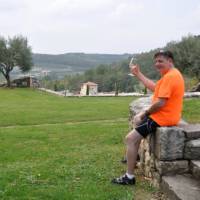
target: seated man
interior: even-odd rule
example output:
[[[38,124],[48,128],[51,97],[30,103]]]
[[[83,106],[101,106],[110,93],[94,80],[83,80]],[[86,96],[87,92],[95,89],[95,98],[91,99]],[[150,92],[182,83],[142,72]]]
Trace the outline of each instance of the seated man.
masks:
[[[154,92],[151,106],[145,111],[140,113],[135,116],[134,120],[137,124],[136,128],[128,133],[125,139],[127,147],[126,151],[127,163],[127,172],[122,176],[118,178],[114,178],[111,183],[126,185],[131,185],[135,184],[134,168],[135,168],[138,151],[141,140],[151,134],[156,132],[156,128],[162,126],[172,126],[177,125],[181,117],[182,106],[184,91],[184,81],[182,76],[180,72],[174,66],[174,59],[173,54],[169,51],[158,51],[154,56],[155,66],[156,70],[160,73],[161,77],[159,81],[155,83],[143,75],[138,65],[130,65],[131,73],[133,74],[149,89]]]

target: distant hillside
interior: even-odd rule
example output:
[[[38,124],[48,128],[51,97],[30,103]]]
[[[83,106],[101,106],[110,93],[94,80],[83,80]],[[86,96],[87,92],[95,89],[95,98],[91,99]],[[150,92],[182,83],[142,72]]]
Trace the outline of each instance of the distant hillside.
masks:
[[[56,73],[76,73],[83,72],[89,69],[94,68],[99,65],[102,64],[110,64],[114,62],[118,62],[126,59],[131,55],[127,54],[118,55],[116,54],[95,54],[75,53],[68,53],[64,54],[57,55],[41,54],[33,54],[33,60],[35,68],[38,68],[42,70],[50,71]]]

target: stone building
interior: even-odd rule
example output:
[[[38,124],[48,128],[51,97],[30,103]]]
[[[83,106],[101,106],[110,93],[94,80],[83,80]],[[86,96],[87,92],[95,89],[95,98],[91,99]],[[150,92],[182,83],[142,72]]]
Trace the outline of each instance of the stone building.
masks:
[[[92,95],[97,95],[98,91],[98,85],[96,83],[92,82],[85,82],[87,83],[83,83],[81,87],[80,94],[81,95],[86,96],[84,95],[94,96]]]
[[[12,85],[16,87],[27,87],[34,88],[39,87],[39,82],[37,78],[32,76],[25,76],[20,78],[19,78],[12,81]]]

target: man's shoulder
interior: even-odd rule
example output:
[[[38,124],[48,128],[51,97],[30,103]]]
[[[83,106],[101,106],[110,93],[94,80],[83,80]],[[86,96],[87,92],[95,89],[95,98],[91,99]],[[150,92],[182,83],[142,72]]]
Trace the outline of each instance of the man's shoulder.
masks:
[[[182,77],[182,75],[180,71],[176,68],[174,68],[168,72],[165,76],[165,78],[173,78]]]

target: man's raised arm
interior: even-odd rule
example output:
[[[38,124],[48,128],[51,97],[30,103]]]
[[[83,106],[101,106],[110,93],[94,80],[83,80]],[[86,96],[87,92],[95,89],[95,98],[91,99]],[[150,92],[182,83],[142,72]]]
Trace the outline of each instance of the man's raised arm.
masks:
[[[140,70],[139,65],[133,65],[129,67],[131,68],[130,69],[131,73],[135,75],[144,85],[144,86],[148,88],[149,90],[154,91],[155,87],[155,83],[144,75]]]

